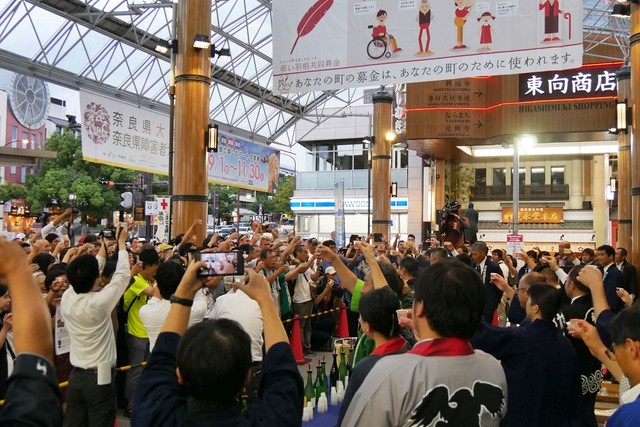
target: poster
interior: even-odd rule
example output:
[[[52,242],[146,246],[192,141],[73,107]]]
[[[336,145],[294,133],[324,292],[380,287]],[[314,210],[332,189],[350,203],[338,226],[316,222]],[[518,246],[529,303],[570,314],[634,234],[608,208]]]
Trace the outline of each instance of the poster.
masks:
[[[79,90],[82,119],[82,147],[83,157],[86,161],[164,175],[168,175],[169,137],[169,116],[141,108],[137,106],[85,91]]]
[[[344,180],[341,180],[334,183],[334,197],[335,203],[334,207],[335,217],[335,241],[337,247],[342,247],[346,245],[345,212],[345,206],[344,189],[345,185]]]
[[[60,306],[60,299],[56,299],[54,303],[56,310],[54,318],[54,326],[55,354],[59,355],[71,352],[70,351],[70,337],[61,313]]]
[[[517,74],[541,71],[577,68],[582,65],[582,2],[565,0],[524,1],[520,0],[347,0],[303,0],[297,1],[273,0],[273,91],[277,94],[341,89],[347,87],[370,86],[461,78],[475,76]]]
[[[515,257],[519,253],[524,250],[524,246],[523,235],[509,234],[507,236],[506,247],[507,253]]]
[[[158,206],[157,219],[157,229],[155,235],[156,242],[161,243],[168,243],[169,239],[170,225],[170,216],[171,204],[169,196],[156,196],[156,202]]]
[[[273,193],[277,192],[279,180],[279,151],[262,144],[255,143],[224,133],[220,133],[218,139],[218,152],[207,154],[207,172],[209,182],[252,190]]]

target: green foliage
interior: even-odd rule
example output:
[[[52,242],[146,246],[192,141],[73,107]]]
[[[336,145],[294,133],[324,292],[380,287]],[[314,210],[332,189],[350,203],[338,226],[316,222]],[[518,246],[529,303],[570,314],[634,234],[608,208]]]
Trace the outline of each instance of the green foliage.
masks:
[[[128,170],[84,161],[82,155],[81,140],[66,130],[64,134],[53,134],[46,143],[46,149],[57,152],[57,158],[53,160],[46,160],[42,162],[38,173],[27,178],[27,200],[32,212],[38,212],[48,204],[51,198],[57,198],[67,207],[69,194],[76,194],[76,205],[84,214],[97,218],[110,217],[112,211],[118,209],[121,198],[120,193],[124,191],[123,187],[108,187],[101,184],[101,180],[125,183],[133,182],[137,175],[136,171]]]
[[[469,165],[460,163],[459,161],[446,161],[445,166],[446,175],[445,184],[445,192],[449,201],[458,200],[461,204],[465,205],[469,202],[475,182],[475,170]]]
[[[12,199],[16,199],[25,198],[27,195],[27,189],[25,186],[11,183],[6,183],[1,185],[0,186],[0,201],[6,202]]]
[[[273,195],[267,193],[259,192],[258,191],[256,201],[249,206],[249,209],[257,213],[259,210],[259,205],[263,204],[263,214],[279,218],[281,214],[287,214],[292,213],[290,206],[290,200],[293,195],[295,187],[295,178],[286,176],[288,177],[280,177],[278,191]]]
[[[209,184],[209,193],[211,194],[214,190],[218,192],[218,212],[216,217],[222,219],[227,219],[231,217],[233,212],[236,208],[237,204],[237,189],[234,187],[225,186],[217,184]]]

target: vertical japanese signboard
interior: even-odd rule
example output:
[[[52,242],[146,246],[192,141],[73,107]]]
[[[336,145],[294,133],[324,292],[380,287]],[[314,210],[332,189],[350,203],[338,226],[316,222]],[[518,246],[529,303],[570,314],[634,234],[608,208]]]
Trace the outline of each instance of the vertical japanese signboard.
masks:
[[[344,179],[339,181],[335,182],[334,186],[335,220],[335,241],[337,246],[341,247],[345,246],[346,235],[345,224],[345,211],[344,188]]]
[[[207,154],[207,169],[209,182],[264,192],[274,193],[278,190],[279,176],[279,151],[263,145],[247,141],[228,134],[219,133],[218,152]]]
[[[582,1],[556,0],[525,1],[519,0],[449,0],[445,1],[399,0],[273,0],[273,77],[275,94],[340,89],[345,87],[368,86],[450,79],[484,75],[501,75],[574,68],[582,66]]]
[[[157,223],[158,227],[155,236],[157,242],[162,243],[168,243],[169,237],[169,233],[171,225],[170,222],[170,209],[171,209],[169,197],[156,197],[156,201],[158,205],[157,219]]]
[[[81,90],[80,97],[82,116],[82,148],[84,160],[140,171],[167,175],[168,171],[169,138],[168,131],[169,117],[165,115],[122,102]]]

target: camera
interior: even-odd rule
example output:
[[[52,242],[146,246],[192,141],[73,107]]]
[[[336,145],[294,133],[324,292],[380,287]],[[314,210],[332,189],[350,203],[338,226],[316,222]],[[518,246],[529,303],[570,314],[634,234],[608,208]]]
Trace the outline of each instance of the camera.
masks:
[[[108,229],[104,229],[101,234],[103,238],[108,239],[115,239],[116,237],[116,233],[115,229],[111,228],[106,228]]]
[[[199,269],[198,274],[199,277],[216,276],[244,275],[244,260],[242,255],[242,251],[229,251],[227,252],[221,252],[209,253],[197,252],[193,253],[195,261],[201,261],[205,264],[204,268]]]
[[[78,215],[80,211],[79,210],[78,208],[74,207],[72,207],[72,214],[74,215]]]

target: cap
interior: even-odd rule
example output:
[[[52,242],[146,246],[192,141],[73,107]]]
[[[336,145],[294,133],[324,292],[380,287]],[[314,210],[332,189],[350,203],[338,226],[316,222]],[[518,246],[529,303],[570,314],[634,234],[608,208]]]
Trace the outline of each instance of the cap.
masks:
[[[330,266],[325,269],[325,274],[335,274],[336,272],[335,268],[331,266]]]
[[[173,245],[172,247],[171,245],[164,243],[157,245],[157,249],[159,252],[163,252],[167,250],[173,249]]]

